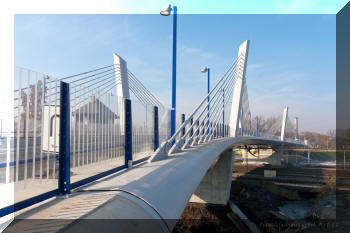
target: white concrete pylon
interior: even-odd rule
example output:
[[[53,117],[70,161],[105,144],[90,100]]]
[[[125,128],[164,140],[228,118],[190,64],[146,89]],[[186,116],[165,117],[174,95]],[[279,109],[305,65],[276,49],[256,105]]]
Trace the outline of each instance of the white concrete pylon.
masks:
[[[282,121],[281,132],[281,137],[280,135],[281,141],[284,141],[285,135],[285,130],[288,117],[288,108],[287,106],[284,110],[284,112]]]
[[[116,82],[117,95],[125,99],[130,99],[129,88],[129,83],[127,67],[127,62],[118,55],[119,54],[114,53],[113,55],[115,68]]]
[[[236,80],[234,86],[233,94],[232,99],[231,111],[229,124],[230,128],[230,133],[231,137],[236,137],[238,132],[237,131],[239,124],[240,112],[242,104],[242,98],[243,82],[245,78],[248,55],[249,45],[250,41],[246,40],[243,44],[240,45],[238,53],[237,67],[235,68],[237,69],[236,74]]]
[[[119,54],[113,53],[115,71],[116,81],[116,89],[118,98],[118,109],[120,120],[120,130],[122,135],[124,135],[124,121],[125,123],[124,116],[124,99],[130,99],[129,87],[129,83],[127,66],[127,62],[118,55]]]
[[[295,131],[295,139],[298,140],[299,139],[298,130],[298,117],[295,117],[294,121]]]

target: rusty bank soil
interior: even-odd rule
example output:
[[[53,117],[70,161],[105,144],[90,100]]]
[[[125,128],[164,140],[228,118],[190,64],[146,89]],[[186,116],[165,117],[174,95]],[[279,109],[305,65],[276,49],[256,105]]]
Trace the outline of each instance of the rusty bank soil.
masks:
[[[261,232],[301,232],[318,232],[350,232],[350,228],[344,227],[339,227],[339,223],[335,221],[336,211],[335,179],[329,177],[330,171],[320,169],[318,178],[323,177],[325,181],[321,187],[308,189],[291,188],[287,186],[276,185],[274,181],[264,180],[244,179],[244,175],[240,177],[233,178],[231,187],[230,200],[234,202],[249,219],[257,225]],[[173,232],[240,232],[233,220],[227,214],[232,212],[228,206],[223,206],[210,204],[194,203],[189,203],[185,209]],[[260,166],[256,167],[250,165],[248,170],[244,164],[235,164],[235,172],[250,174],[254,174],[266,168]],[[313,176],[315,171],[300,168],[288,168],[282,173],[289,177],[294,173],[301,172],[308,176],[308,171]],[[344,205],[342,215],[347,213],[349,209],[350,195],[344,194],[342,200],[338,202]],[[346,226],[348,221],[346,219],[343,222]],[[265,169],[273,169],[270,166]]]

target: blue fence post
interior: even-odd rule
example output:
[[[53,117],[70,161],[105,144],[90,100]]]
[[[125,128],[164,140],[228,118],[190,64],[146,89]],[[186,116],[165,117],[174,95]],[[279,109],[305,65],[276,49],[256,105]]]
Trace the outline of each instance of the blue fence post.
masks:
[[[181,123],[184,123],[185,121],[185,114],[182,114],[181,117]],[[181,136],[184,136],[185,134],[185,128],[186,128],[185,126],[182,130]]]
[[[59,194],[70,194],[70,101],[69,84],[61,81],[60,84],[60,127],[59,131],[60,135],[59,140],[59,185]]]
[[[192,128],[190,133],[190,137],[194,136],[193,135],[193,128]],[[190,121],[191,127],[193,124],[193,116]]]
[[[154,151],[156,151],[158,149],[159,145],[159,124],[158,111],[158,107],[156,106],[154,106]]]
[[[200,127],[199,121],[197,121],[197,127],[198,129],[196,137],[197,136],[200,134],[199,126]]]
[[[131,100],[129,99],[125,99],[124,106],[125,104],[124,110],[125,118],[124,116],[125,123],[124,121],[125,143],[125,164],[127,168],[131,168],[132,166],[132,141],[132,115]]]

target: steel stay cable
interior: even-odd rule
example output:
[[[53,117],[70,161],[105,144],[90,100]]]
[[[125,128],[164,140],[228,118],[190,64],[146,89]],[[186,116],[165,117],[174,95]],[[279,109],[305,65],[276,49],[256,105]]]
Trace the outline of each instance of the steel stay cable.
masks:
[[[191,126],[190,127],[183,137],[186,137],[189,133],[195,126],[197,121],[199,121],[201,116],[202,116],[205,111],[206,113],[206,107],[208,106],[204,106],[203,110],[202,111]],[[231,77],[226,79],[225,82],[226,82],[225,85],[224,90],[229,85],[231,86],[236,79],[235,75],[236,73],[235,71],[234,73]],[[194,136],[197,132],[202,130],[203,124],[202,124],[207,117],[207,114],[200,124],[200,126],[196,129],[191,137],[192,139]],[[216,98],[214,104],[212,105],[218,105],[220,98]],[[213,99],[214,101],[215,96],[219,93],[221,92],[217,91],[214,96],[209,103],[210,104]],[[219,88],[222,89],[222,88],[223,87]],[[231,73],[232,75],[232,72]],[[221,103],[220,104],[221,106]]]
[[[198,130],[196,130],[196,134],[197,133],[199,129],[199,132],[203,132],[199,134],[202,135],[203,135],[205,131],[207,131],[208,126],[207,126],[209,122],[209,118],[208,120],[206,115],[205,117],[202,121],[203,125],[202,123]],[[227,93],[229,93],[233,92],[234,86],[236,79],[236,78],[232,79],[231,80],[230,85],[227,84],[226,87],[228,86],[230,87],[229,92]],[[216,107],[221,106],[222,101],[220,101],[216,104],[215,108],[218,108]],[[218,100],[221,100],[219,97]],[[220,97],[222,97],[221,94]],[[206,123],[205,121],[206,119]]]
[[[128,74],[130,74],[130,77],[139,88],[139,89],[143,91],[145,95],[149,96],[147,97],[157,102],[158,101],[149,91],[137,78],[132,72],[128,70]]]
[[[74,92],[70,93],[73,94],[78,93],[82,91],[82,90],[86,90],[88,89],[86,88],[90,88],[97,84],[99,84],[104,81],[106,80],[110,80],[108,82],[112,81],[112,80],[114,81],[115,80],[113,76],[115,75],[113,74],[104,79],[98,82],[91,84],[87,86],[85,86],[81,88],[80,88]],[[79,95],[83,95],[88,92],[89,91],[86,91],[86,92]],[[77,88],[79,86],[80,86],[80,84],[75,86]],[[98,87],[94,87],[94,89],[98,88],[99,86]]]
[[[111,86],[114,87],[115,85],[115,84],[110,82],[114,81],[114,79],[111,80],[103,84],[96,88],[100,88],[105,85],[107,86],[103,87],[103,89],[100,89],[99,96],[97,96],[97,98],[103,96],[101,95],[100,94],[101,90],[103,90]],[[83,100],[71,106],[74,107],[78,106],[82,103],[86,101],[86,100],[83,99]],[[78,99],[82,96],[84,95],[82,95],[79,95],[77,99]],[[88,94],[88,92],[86,92],[85,91],[84,96],[86,94]],[[107,85],[105,84],[110,83]],[[75,101],[76,98],[74,98]],[[89,101],[88,99],[87,101]]]
[[[230,73],[230,78],[225,79],[225,81],[224,82],[211,99],[208,104],[213,104],[211,103],[216,97],[218,93],[219,95],[221,89],[226,89],[228,85],[232,85],[232,83],[235,79],[236,81],[236,71],[233,72],[233,75],[232,73],[232,69]],[[203,109],[199,116],[198,115],[197,119],[193,121],[195,122],[200,120],[198,119],[202,116],[206,109],[208,105],[205,105]],[[207,118],[207,114],[206,117],[201,121],[203,121]],[[194,126],[196,124],[193,124],[193,127],[189,128],[192,129]],[[217,100],[216,98],[215,102],[215,104]],[[222,87],[224,84],[224,88]]]
[[[155,105],[158,105],[158,103],[148,96],[147,97],[147,93],[146,93],[141,89],[140,89],[139,85],[134,81],[136,80],[130,79],[131,82],[129,83],[133,85],[135,89],[137,89],[140,95],[141,96],[146,99],[151,103]]]
[[[108,73],[104,75],[98,77],[94,79],[84,83],[76,84],[73,86],[76,87],[80,85],[82,85],[91,81],[96,81],[98,79],[106,76],[109,75],[108,78],[103,79],[102,81],[96,82],[86,87],[86,88],[91,87],[94,85],[99,84],[99,82],[103,82],[105,80],[109,78],[112,78],[113,77],[115,72],[113,72],[115,71]],[[82,88],[78,89],[76,92],[81,92],[79,91],[84,90],[86,89],[84,87],[84,89]],[[51,94],[46,96],[47,97],[51,95],[54,95],[55,93]],[[84,93],[82,94],[80,95],[82,95],[86,94]],[[75,93],[74,91],[74,93],[71,94],[74,94]]]
[[[144,93],[145,97],[151,100],[156,103],[158,104],[155,104],[161,106],[162,104],[151,94],[137,78],[131,73],[131,75],[130,76],[132,81],[134,82],[135,86],[137,86],[140,91]]]
[[[145,105],[149,105],[153,106],[154,104],[151,103],[142,98],[142,96],[140,96],[140,94],[135,90],[133,86],[130,85],[129,88],[130,86],[130,91],[131,89],[137,99],[142,103]]]
[[[146,94],[152,99],[159,104],[156,105],[163,107],[164,109],[164,107],[160,101],[143,85],[137,78],[130,70],[128,70],[128,74],[130,74],[130,76],[135,82],[139,84],[140,88],[143,89]]]
[[[154,99],[149,97],[143,90],[140,90],[140,88],[138,84],[132,79],[131,78],[129,84],[132,84],[134,88],[136,92],[137,90],[140,96],[141,97],[147,100],[148,100],[148,101],[151,105],[156,106],[163,107],[163,106],[159,101],[155,100]]]
[[[135,83],[131,82],[128,83],[132,85],[129,86],[132,86],[134,90],[133,91],[136,96],[136,92],[135,94],[136,91],[141,99],[143,97],[148,104],[155,106],[159,105],[148,98],[147,97],[147,96],[142,95],[142,91],[140,90],[139,89]],[[142,100],[141,102],[143,102]]]
[[[101,74],[112,71],[113,72],[115,72],[117,67],[119,67],[119,64],[115,64],[113,68],[114,69],[111,69],[98,73],[88,76],[72,81],[68,82],[71,84],[75,83],[79,81],[84,80],[88,78],[94,77]]]
[[[218,86],[224,79],[229,71],[230,70],[235,67],[236,62],[237,64],[237,58],[226,72],[216,84],[212,90],[207,94],[199,105],[193,110],[188,119],[191,119],[193,116],[203,104],[207,101],[209,95],[210,96]],[[185,124],[186,126],[188,122],[188,120],[186,120],[179,128],[174,134],[172,137],[167,140],[167,143],[174,141],[174,140],[182,130]],[[210,100],[209,103],[210,105]]]
[[[76,86],[80,85],[84,85],[85,84],[99,79],[111,74],[115,74],[115,71],[112,71],[108,73],[101,76],[95,77],[95,78],[82,83],[74,84]],[[71,82],[70,84],[72,84]]]
[[[214,87],[207,95],[197,107],[190,115],[190,116],[178,129],[173,135],[170,139],[168,139],[166,144],[163,145],[163,148],[167,144],[175,140],[175,139],[182,130],[183,130],[184,126],[188,124],[188,119],[191,119],[193,116],[198,110],[207,100],[208,96],[210,96],[218,86],[222,82],[226,75],[228,71],[227,71],[224,76],[220,79]],[[237,60],[236,58],[236,60],[233,64],[236,64]],[[162,147],[158,148],[161,149]],[[230,68],[234,66],[232,65],[232,66]],[[210,103],[209,101],[208,105]]]
[[[234,88],[233,86],[230,92],[229,90],[229,93],[228,98],[224,98],[224,105],[226,105],[229,101],[229,100],[232,96],[233,92],[233,88]],[[214,127],[211,129],[215,128],[214,129],[216,128],[218,123],[220,122],[222,118],[222,114],[219,114],[219,120],[218,118]],[[211,136],[213,135],[214,131],[212,131]],[[221,113],[221,111],[218,111],[218,113]]]
[[[206,132],[206,130],[202,128],[206,125],[204,121],[205,120],[203,120],[196,129],[193,133],[192,136],[189,137],[188,140],[192,140],[195,136],[196,138],[200,137],[203,137],[204,132]],[[229,98],[230,98],[233,92],[234,87],[233,82],[237,81],[236,80],[236,78],[232,79],[231,78],[231,83],[229,84],[230,90],[229,88],[229,93],[231,93]],[[191,131],[194,125],[197,125],[194,123],[182,138],[184,141],[185,139]],[[222,102],[220,101],[220,107]],[[227,104],[228,100],[228,98],[226,102]],[[197,118],[196,123],[198,120]],[[221,98],[219,99],[222,100]],[[218,110],[217,112],[219,112]],[[197,134],[198,132],[198,136]],[[200,132],[202,133],[199,133]]]
[[[100,68],[99,68],[85,72],[74,75],[69,76],[59,79],[60,81],[75,77],[86,74],[100,70],[111,67],[116,65],[117,64],[113,64],[108,66],[107,66]],[[49,81],[48,83],[50,83]]]
[[[223,89],[225,90],[229,85],[229,87],[234,86],[235,82],[237,78],[236,76],[237,72],[235,70],[233,74],[230,78],[230,79],[225,80],[226,83],[223,85],[225,85],[222,89],[222,86],[220,89],[219,88],[215,94],[216,95],[221,93],[221,91],[219,90]],[[205,132],[207,129],[207,124],[209,120],[208,116],[206,115],[204,119],[202,121],[203,123],[206,119],[205,125],[202,125],[201,128],[205,127],[204,130]],[[217,102],[216,105],[221,105],[221,103]],[[209,103],[205,108],[211,103],[209,101]],[[219,95],[219,98],[221,98],[221,95]],[[231,73],[230,76],[232,73],[231,71]],[[213,109],[213,106],[212,107]]]

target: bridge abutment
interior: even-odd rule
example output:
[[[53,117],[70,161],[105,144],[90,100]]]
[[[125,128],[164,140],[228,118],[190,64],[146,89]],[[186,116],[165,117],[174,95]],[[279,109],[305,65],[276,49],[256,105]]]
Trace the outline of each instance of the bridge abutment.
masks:
[[[191,198],[190,202],[200,203],[221,204],[226,205],[229,199],[232,179],[233,159],[233,153],[232,148],[222,153],[219,157],[211,166],[204,177],[194,193]]]

